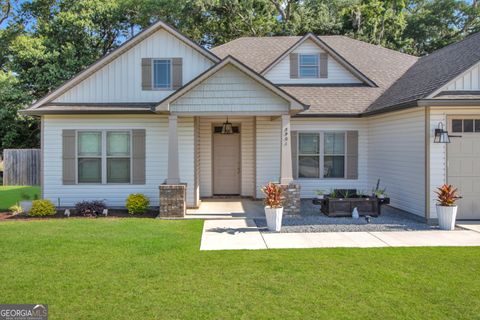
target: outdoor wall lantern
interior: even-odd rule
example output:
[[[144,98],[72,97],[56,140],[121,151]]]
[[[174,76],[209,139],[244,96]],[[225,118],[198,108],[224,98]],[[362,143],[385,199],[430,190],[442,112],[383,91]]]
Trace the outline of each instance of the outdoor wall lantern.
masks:
[[[452,142],[450,140],[451,137],[462,137],[460,136],[449,135],[448,131],[444,129],[444,126],[442,122],[439,122],[438,126],[437,127],[434,132],[435,133],[434,142],[435,143],[448,143]]]
[[[233,128],[232,123],[228,122],[228,116],[226,122],[224,122],[222,126],[222,130],[221,133],[224,134],[233,134]]]

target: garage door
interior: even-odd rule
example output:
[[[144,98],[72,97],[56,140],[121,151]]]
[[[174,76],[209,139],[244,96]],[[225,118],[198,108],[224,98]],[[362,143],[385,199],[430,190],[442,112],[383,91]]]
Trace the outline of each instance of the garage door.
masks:
[[[447,181],[459,189],[459,193],[464,198],[458,201],[458,219],[480,219],[480,115],[475,117],[468,117],[462,116],[458,117],[450,116],[448,128],[452,135],[461,135],[461,138],[451,137],[451,143],[447,145],[447,158],[448,162],[447,175]]]

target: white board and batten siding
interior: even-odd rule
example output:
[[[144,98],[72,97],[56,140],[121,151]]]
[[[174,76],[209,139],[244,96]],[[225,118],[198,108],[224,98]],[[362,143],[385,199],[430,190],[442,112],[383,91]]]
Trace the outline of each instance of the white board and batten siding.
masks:
[[[288,55],[264,75],[267,79],[274,83],[285,84],[303,84],[307,83],[322,84],[330,83],[337,84],[343,83],[344,84],[357,84],[362,82],[353,75],[350,72],[334,59],[330,55],[328,58],[328,78],[304,78],[290,79],[290,60]],[[307,40],[296,48],[292,53],[305,54],[318,54],[326,52],[316,45],[312,40]]]
[[[455,79],[450,82],[439,90],[437,92],[446,91],[476,91],[480,90],[480,63],[476,64]]]
[[[141,58],[182,58],[183,64],[183,84],[187,83],[213,65],[211,61],[196,50],[186,44],[165,30],[161,29],[109,63],[80,83],[57,98],[53,102],[76,103],[108,103],[139,102],[159,102],[174,91],[168,90],[158,90],[142,91],[141,78]]]
[[[198,148],[199,152],[199,177],[200,197],[209,197],[213,196],[212,154],[213,154],[212,146],[213,136],[213,125],[221,125],[225,121],[225,117],[200,117],[199,122],[199,144]],[[241,196],[254,196],[254,117],[230,117],[229,120],[234,125],[239,125],[241,138],[240,146],[241,152]]]
[[[181,113],[200,113],[204,112],[215,113],[224,113],[249,114],[261,112],[269,113],[272,112],[287,112],[289,109],[289,103],[235,67],[230,65],[227,65],[203,81],[184,95],[172,103],[171,108],[172,112]]]
[[[301,186],[301,198],[314,198],[317,190],[329,191],[332,189],[348,189],[367,190],[368,185],[367,150],[367,136],[368,134],[365,119],[299,119],[292,119],[291,126],[291,131],[304,132],[335,131],[349,131],[351,130],[358,131],[358,179],[303,179],[301,178],[296,180]]]
[[[101,116],[44,116],[44,197],[62,206],[72,206],[77,202],[85,200],[105,200],[108,206],[121,207],[125,206],[125,200],[130,193],[142,193],[149,197],[153,206],[159,206],[159,185],[165,181],[167,175],[168,147],[168,118],[164,116],[156,116],[152,115],[144,116],[121,116],[117,115]],[[142,185],[122,184],[88,184],[62,185],[62,130],[67,128],[82,130],[115,130],[146,129],[146,184]],[[178,125],[180,162],[180,181],[187,183],[187,204],[192,205],[194,201],[194,151],[193,118],[180,117]]]
[[[382,187],[386,187],[386,192],[390,198],[392,206],[425,218],[425,110],[404,111],[368,118],[368,186],[374,186],[380,177]]]

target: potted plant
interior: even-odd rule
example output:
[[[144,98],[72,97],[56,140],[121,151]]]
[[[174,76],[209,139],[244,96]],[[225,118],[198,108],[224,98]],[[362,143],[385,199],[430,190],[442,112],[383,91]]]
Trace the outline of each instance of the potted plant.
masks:
[[[319,199],[324,199],[325,194],[325,190],[319,189],[317,190],[316,191],[316,198]]]
[[[283,205],[282,190],[279,185],[270,182],[266,186],[262,187],[262,191],[265,195],[265,201],[264,199],[265,207],[265,212],[268,230],[279,232],[281,229],[282,220],[283,212]]]
[[[20,193],[21,201],[19,201],[19,206],[22,208],[23,212],[27,213],[31,210],[33,201],[32,202],[32,197],[27,193],[25,192]],[[33,200],[38,200],[38,196],[36,193],[33,198]]]
[[[380,188],[380,179],[378,179],[377,182],[375,189],[372,190],[372,196],[376,197],[380,199],[382,199],[386,198],[386,188]]]
[[[456,218],[457,210],[456,200],[460,198],[457,193],[457,189],[452,186],[453,185],[444,184],[435,191],[437,195],[437,200],[436,211],[438,219],[440,229],[445,230],[454,230]]]

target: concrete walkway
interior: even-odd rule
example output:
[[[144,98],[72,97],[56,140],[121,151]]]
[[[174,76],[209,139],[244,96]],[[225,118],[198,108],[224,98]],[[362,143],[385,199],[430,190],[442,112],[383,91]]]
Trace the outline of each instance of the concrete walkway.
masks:
[[[440,246],[480,246],[480,232],[472,230],[477,228],[479,231],[478,225],[470,225],[470,230],[440,231],[433,230],[429,231],[373,232],[334,232],[312,233],[276,233],[260,231],[252,219],[240,219],[236,220],[205,220],[200,250],[225,250],[250,249],[320,248],[349,247],[354,248],[397,247]]]

